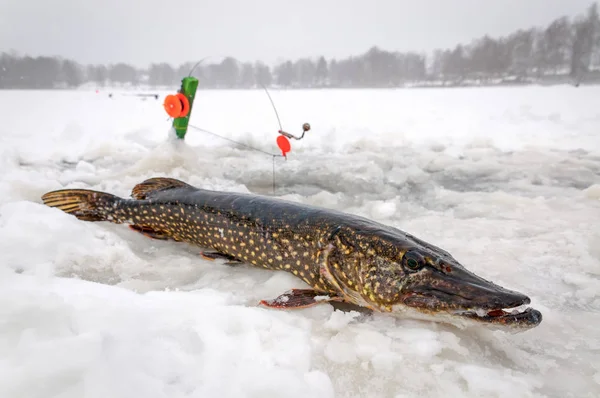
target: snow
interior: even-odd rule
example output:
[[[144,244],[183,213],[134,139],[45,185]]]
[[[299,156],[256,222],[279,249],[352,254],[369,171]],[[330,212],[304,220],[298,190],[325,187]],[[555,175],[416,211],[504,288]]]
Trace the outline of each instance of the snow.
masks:
[[[303,141],[294,141],[287,161],[275,157],[277,197],[340,209],[398,227],[447,250],[471,270],[502,285],[528,294],[545,318],[538,328],[518,334],[475,328],[460,330],[448,325],[336,310],[329,304],[296,311],[269,310],[256,305],[303,283],[289,274],[204,260],[196,247],[151,240],[120,225],[84,222],[41,204],[41,194],[69,186],[96,189],[127,197],[135,184],[152,176],[170,176],[207,189],[272,194],[272,157],[192,129],[183,143],[172,138],[162,101],[125,96],[125,92],[93,91],[1,91],[0,150],[0,396],[5,397],[357,397],[593,397],[600,393],[600,101],[600,87],[531,87],[381,90],[271,90],[286,131],[299,135],[302,123],[309,122],[312,128]],[[264,91],[199,91],[191,124],[277,155],[277,121]]]

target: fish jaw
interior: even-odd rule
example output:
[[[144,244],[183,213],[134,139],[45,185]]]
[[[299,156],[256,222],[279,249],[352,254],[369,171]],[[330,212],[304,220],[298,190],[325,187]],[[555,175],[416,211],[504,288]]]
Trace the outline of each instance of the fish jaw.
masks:
[[[542,314],[537,310],[525,306],[532,301],[528,296],[516,291],[510,290],[486,280],[465,269],[461,265],[456,264],[451,267],[449,272],[443,272],[433,268],[426,270],[420,275],[404,285],[399,301],[392,306],[392,313],[401,314],[433,320],[440,320],[458,325],[478,324],[497,329],[518,331],[530,329],[539,325],[542,320]]]

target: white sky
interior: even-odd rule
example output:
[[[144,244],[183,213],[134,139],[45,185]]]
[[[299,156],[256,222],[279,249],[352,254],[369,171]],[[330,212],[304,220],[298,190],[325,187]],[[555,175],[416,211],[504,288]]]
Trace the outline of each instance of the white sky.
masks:
[[[209,56],[218,57],[230,55],[242,61],[262,60],[270,64],[281,58],[294,59],[307,56],[345,57],[362,53],[375,44],[385,50],[412,50],[430,52],[436,48],[447,48],[487,34],[494,36],[505,35],[521,28],[546,25],[554,19],[564,15],[572,17],[585,11],[592,0],[362,0],[287,0],[223,0],[219,1],[185,0],[172,1],[164,0],[0,0],[0,51],[14,50],[31,55],[58,55],[86,63],[111,63],[123,61],[141,66],[164,61],[176,64]]]

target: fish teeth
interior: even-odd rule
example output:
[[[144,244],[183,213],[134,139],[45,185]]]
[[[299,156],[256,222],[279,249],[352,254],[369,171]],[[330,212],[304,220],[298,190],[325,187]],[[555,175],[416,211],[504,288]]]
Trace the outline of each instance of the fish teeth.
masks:
[[[504,311],[509,313],[513,315],[515,315],[523,312],[528,308],[527,305],[521,305],[521,306],[505,309],[503,309]]]
[[[477,308],[473,310],[479,317],[483,317],[487,316],[487,315],[489,311],[481,308]]]

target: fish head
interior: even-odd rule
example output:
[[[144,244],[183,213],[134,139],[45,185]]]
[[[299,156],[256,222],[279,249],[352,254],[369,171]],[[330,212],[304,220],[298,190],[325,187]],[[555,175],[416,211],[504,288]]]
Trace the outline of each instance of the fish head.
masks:
[[[373,240],[361,254],[357,287],[356,291],[368,307],[391,313],[398,316],[450,323],[460,327],[465,327],[476,324],[507,331],[517,332],[533,328],[541,323],[542,317],[540,311],[524,307],[531,302],[529,297],[519,292],[502,287],[479,276],[468,270],[446,251],[406,234],[402,236],[386,236],[382,239]]]

